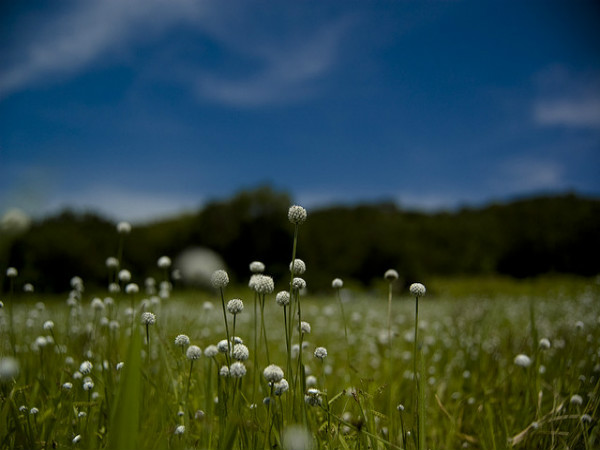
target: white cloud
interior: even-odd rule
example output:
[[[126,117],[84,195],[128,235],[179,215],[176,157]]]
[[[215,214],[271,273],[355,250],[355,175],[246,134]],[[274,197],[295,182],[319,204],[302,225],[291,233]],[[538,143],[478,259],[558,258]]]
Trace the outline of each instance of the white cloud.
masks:
[[[71,76],[85,70],[107,55],[129,55],[134,53],[137,44],[159,38],[165,31],[189,23],[197,33],[202,33],[228,53],[222,53],[232,61],[227,72],[215,71],[215,67],[191,68],[193,75],[186,80],[201,98],[229,105],[250,106],[294,100],[306,95],[315,87],[311,84],[332,69],[338,58],[340,47],[351,21],[345,16],[325,23],[323,19],[308,23],[306,19],[296,22],[292,9],[280,8],[263,24],[262,10],[241,2],[234,2],[224,5],[218,1],[176,0],[104,0],[87,2],[68,2],[58,11],[46,11],[37,16],[25,14],[17,19],[16,33],[10,36],[8,46],[0,50],[4,63],[0,71],[0,98],[38,83],[45,83],[53,79]],[[189,65],[193,65],[199,55],[188,55],[184,58],[173,62],[180,65],[161,72],[160,76],[172,76]],[[241,60],[259,66],[253,71],[243,70]],[[287,27],[289,21],[295,27]]]
[[[491,179],[491,184],[503,195],[521,192],[527,192],[545,190],[552,190],[563,189],[567,187],[564,177],[564,170],[562,165],[555,161],[541,159],[537,159],[530,157],[515,157],[507,160],[500,164],[497,171],[496,176]]]
[[[536,81],[538,92],[537,98],[533,105],[532,112],[534,121],[539,125],[548,126],[562,126],[567,127],[600,129],[600,72],[589,72],[575,73],[560,65],[555,65],[544,70],[537,76]]]

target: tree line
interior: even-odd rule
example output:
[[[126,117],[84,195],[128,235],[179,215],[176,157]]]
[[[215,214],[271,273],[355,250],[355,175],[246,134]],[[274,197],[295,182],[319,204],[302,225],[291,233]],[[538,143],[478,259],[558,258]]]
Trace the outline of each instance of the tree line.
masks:
[[[405,210],[392,202],[369,203],[352,206],[335,206],[309,211],[308,220],[300,227],[297,256],[307,263],[306,281],[315,290],[327,288],[335,276],[367,287],[380,278],[387,269],[395,268],[407,283],[434,275],[484,275],[499,274],[517,277],[528,277],[550,273],[568,273],[590,276],[600,273],[600,200],[567,194],[558,196],[543,196],[448,212],[425,213]],[[248,283],[250,261],[259,260],[266,264],[268,273],[276,278],[285,276],[292,252],[293,227],[287,219],[287,211],[292,202],[289,194],[266,187],[243,191],[229,199],[210,202],[198,212],[135,227],[125,241],[123,263],[140,283],[147,276],[159,276],[156,260],[164,254],[174,258],[188,247],[201,246],[211,249],[221,255],[234,282]],[[3,243],[3,277],[6,266],[18,267],[21,282],[31,282],[42,290],[60,292],[68,289],[70,277],[80,275],[88,284],[103,286],[107,284],[106,258],[116,254],[119,240],[114,223],[96,214],[65,212],[36,221],[23,233]]]

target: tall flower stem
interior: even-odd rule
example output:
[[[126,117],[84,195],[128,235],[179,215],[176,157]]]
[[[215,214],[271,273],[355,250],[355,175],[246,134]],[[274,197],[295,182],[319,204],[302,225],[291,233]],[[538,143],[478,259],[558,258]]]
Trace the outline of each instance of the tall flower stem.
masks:
[[[264,312],[265,294],[261,294],[260,297],[261,319],[261,328],[262,334],[264,338],[264,348],[267,360],[267,365],[270,365],[270,359],[269,355],[268,344],[267,333],[264,321]]]
[[[221,286],[219,289],[222,303],[222,306],[223,316],[225,324],[226,334],[228,349],[226,354],[226,358],[228,367],[230,366],[230,360],[231,346],[230,337],[226,312],[224,297],[223,290]]]
[[[419,377],[417,371],[418,342],[418,320],[419,302],[418,296],[416,296],[415,301],[415,320],[414,337],[413,360],[413,374],[415,382],[415,409],[416,436],[416,440],[417,448],[421,450],[421,440],[422,438],[419,433],[420,429],[419,404]]]

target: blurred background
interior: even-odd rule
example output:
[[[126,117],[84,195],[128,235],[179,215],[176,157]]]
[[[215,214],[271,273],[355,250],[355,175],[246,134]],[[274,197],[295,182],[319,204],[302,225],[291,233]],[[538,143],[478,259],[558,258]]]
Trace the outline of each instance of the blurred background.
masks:
[[[129,221],[135,226],[127,239],[124,264],[141,279],[156,270],[156,259],[165,253],[175,260],[186,250],[199,247],[217,252],[237,281],[245,282],[250,260],[262,260],[274,276],[283,273],[290,257],[292,231],[286,216],[288,205],[298,202],[309,210],[309,219],[302,229],[298,256],[308,261],[308,285],[323,289],[337,275],[367,286],[391,266],[408,282],[429,274],[504,274],[523,278],[547,273],[569,273],[588,276],[600,273],[600,41],[600,5],[595,1],[449,2],[288,2],[107,0],[100,2],[3,2],[0,11],[0,267],[18,266],[22,283],[33,282],[42,290],[65,290],[74,274],[101,285],[106,279],[105,259],[117,253],[116,221]]]

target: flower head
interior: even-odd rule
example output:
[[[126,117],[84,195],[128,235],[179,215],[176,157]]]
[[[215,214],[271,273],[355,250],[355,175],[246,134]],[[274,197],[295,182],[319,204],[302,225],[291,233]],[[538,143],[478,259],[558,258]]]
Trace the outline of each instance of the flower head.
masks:
[[[152,325],[155,323],[156,319],[156,315],[150,312],[143,312],[141,316],[141,323],[147,325]]]
[[[219,341],[217,345],[218,351],[221,353],[227,353],[229,349],[229,344],[227,340],[226,339],[222,339],[224,340]]]
[[[0,358],[0,383],[7,382],[11,381],[18,376],[19,372],[19,363],[14,357],[7,356]]]
[[[175,429],[174,434],[177,435],[183,435],[185,432],[185,426],[183,425],[178,425]]]
[[[341,289],[343,286],[343,280],[339,278],[336,278],[332,280],[332,288],[337,289]]]
[[[410,293],[416,297],[421,297],[426,293],[426,289],[424,285],[420,283],[414,283],[410,285],[409,289]]]
[[[90,373],[93,367],[92,363],[89,361],[83,361],[80,366],[79,371],[81,374],[86,375]]]
[[[135,294],[139,292],[139,286],[135,283],[128,283],[125,288],[125,292],[128,294]]]
[[[221,270],[217,270],[212,274],[211,279],[211,284],[216,288],[223,288],[227,286],[229,282],[229,278],[227,273],[225,270],[219,269]]]
[[[390,282],[397,280],[399,277],[399,275],[397,271],[393,269],[390,269],[386,271],[384,275],[384,278]]]
[[[254,261],[250,263],[249,268],[251,272],[255,274],[258,273],[263,273],[265,269],[265,264],[259,261]]]
[[[294,290],[300,290],[306,288],[306,281],[302,278],[298,277],[294,277],[292,281],[292,286]]]
[[[292,262],[291,262],[289,266],[289,270],[295,275],[302,275],[306,270],[306,266],[303,260],[297,258]]]
[[[54,327],[54,323],[52,320],[48,320],[44,322],[43,327],[44,330],[49,331],[53,329]]]
[[[120,234],[129,234],[131,231],[131,225],[127,222],[126,222],[122,221],[124,222],[119,222],[117,225],[117,232]]]
[[[247,346],[243,344],[239,343],[241,344],[235,344],[233,347],[232,355],[235,360],[240,361],[246,361],[249,357],[249,350]]]
[[[274,290],[274,282],[271,276],[261,274],[257,274],[252,276],[253,282],[253,289],[258,293],[263,295],[267,294],[271,294]]]
[[[570,404],[578,406],[581,406],[583,403],[583,399],[580,395],[576,394],[575,394],[571,396],[570,400]]]
[[[233,363],[232,363],[229,370],[230,376],[234,378],[239,378],[243,377],[246,373],[246,368],[243,362],[237,361]]]
[[[289,305],[290,301],[290,296],[288,291],[281,291],[277,293],[276,298],[276,302],[281,306],[285,306]]]
[[[324,347],[317,347],[314,352],[314,356],[322,361],[324,360],[324,359],[327,355],[327,349]]]
[[[219,350],[216,345],[209,345],[204,349],[205,356],[210,358],[214,357],[218,354]]]
[[[305,402],[310,406],[316,406],[321,405],[322,401],[320,397],[320,393],[317,389],[313,388],[308,388],[307,392],[305,395]]]
[[[307,217],[307,212],[302,206],[294,205],[289,208],[288,213],[288,218],[290,222],[294,224],[299,225],[305,222]]]
[[[6,276],[9,278],[13,278],[17,277],[18,273],[17,269],[13,267],[8,267],[6,271]]]
[[[546,338],[542,338],[539,342],[539,348],[545,350],[550,349],[551,345],[550,341]]]
[[[299,327],[302,334],[309,334],[311,331],[311,327],[310,323],[305,321],[301,321],[300,326],[301,327]]]
[[[244,306],[242,300],[238,299],[231,299],[227,304],[227,310],[230,314],[234,315],[238,314],[243,310]]]
[[[119,267],[119,263],[118,258],[110,256],[112,257],[108,257],[105,262],[106,267],[110,269],[115,269]]]
[[[273,387],[274,389],[274,394],[278,396],[282,396],[281,395],[289,390],[289,384],[285,378],[283,378],[278,382],[274,383]]]
[[[130,271],[126,269],[121,269],[118,274],[118,278],[121,282],[126,283],[130,281],[131,279],[131,273]]]
[[[526,355],[524,354],[518,354],[514,359],[514,361],[515,365],[526,368],[530,366],[532,362],[530,358]]]
[[[198,346],[194,345],[190,345],[187,349],[186,353],[186,357],[190,360],[196,360],[200,358],[202,354],[202,350]]]
[[[271,364],[264,369],[263,374],[266,380],[271,383],[275,383],[280,381],[284,377],[284,373],[282,369],[278,366],[274,364]]]
[[[157,266],[162,269],[168,269],[171,265],[171,259],[167,256],[162,256],[158,259],[157,263]]]
[[[184,334],[179,334],[181,335],[177,335],[174,342],[175,342],[175,345],[183,347],[187,346],[190,344],[190,340],[188,336]]]

